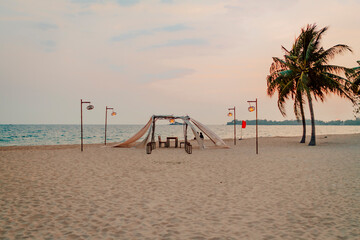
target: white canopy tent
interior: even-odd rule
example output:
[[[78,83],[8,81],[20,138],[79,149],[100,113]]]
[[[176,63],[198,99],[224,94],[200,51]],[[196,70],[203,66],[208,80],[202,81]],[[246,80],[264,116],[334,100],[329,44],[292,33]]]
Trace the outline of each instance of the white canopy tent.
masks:
[[[187,134],[188,126],[192,131],[196,140],[200,147],[201,150],[205,148],[203,141],[201,140],[197,130],[195,129],[197,128],[207,136],[213,142],[216,147],[223,148],[229,148],[222,139],[207,127],[194,119],[193,119],[188,116],[159,115],[153,115],[142,129],[130,138],[124,142],[114,146],[115,147],[119,147],[126,148],[135,147],[140,148],[145,147],[148,142],[151,134],[151,138],[150,142],[155,143],[155,124],[158,119],[163,120],[163,119],[167,120],[174,119],[174,120],[178,119],[183,120],[184,124],[183,126],[184,136],[185,142],[188,142]],[[142,142],[137,142],[140,138],[144,136],[147,132],[146,136]]]

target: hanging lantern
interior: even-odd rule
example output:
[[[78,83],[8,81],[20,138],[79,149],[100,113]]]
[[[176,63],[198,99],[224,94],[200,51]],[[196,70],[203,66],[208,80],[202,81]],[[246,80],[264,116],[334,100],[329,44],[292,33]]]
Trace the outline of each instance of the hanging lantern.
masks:
[[[233,115],[230,111],[228,114],[229,118],[230,117]]]
[[[87,108],[87,110],[91,110],[95,108],[94,107],[93,105],[88,105]]]
[[[251,112],[255,111],[255,107],[254,106],[250,106],[248,109],[249,112]]]
[[[170,123],[174,123],[175,121],[175,119],[170,119],[169,121]]]
[[[116,116],[117,113],[116,112],[112,112],[111,114],[112,116]]]

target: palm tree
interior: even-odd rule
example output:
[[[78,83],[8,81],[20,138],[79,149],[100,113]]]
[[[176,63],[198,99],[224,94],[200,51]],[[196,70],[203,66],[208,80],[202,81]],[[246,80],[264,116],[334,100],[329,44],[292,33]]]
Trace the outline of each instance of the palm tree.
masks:
[[[267,76],[267,87],[268,85],[267,94],[272,97],[277,90],[278,94],[278,106],[280,111],[283,116],[286,116],[285,107],[285,102],[290,96],[294,101],[294,112],[297,120],[302,119],[303,130],[303,134],[300,143],[305,143],[306,131],[306,126],[304,110],[303,105],[303,85],[300,81],[300,75],[296,63],[297,58],[296,53],[297,49],[293,45],[293,49],[290,51],[283,47],[281,48],[285,51],[284,60],[274,57],[273,62],[270,69],[270,75]]]
[[[320,44],[323,34],[328,30],[327,26],[319,30],[316,29],[316,24],[306,26],[306,29],[302,29],[301,33],[296,43],[299,49],[301,49],[297,63],[301,71],[301,81],[306,84],[305,93],[308,101],[311,119],[312,130],[311,133],[311,139],[309,145],[316,145],[315,134],[315,120],[313,106],[312,102],[313,98],[316,100],[320,99],[323,103],[327,94],[334,93],[342,97],[348,98],[353,102],[352,94],[346,86],[349,82],[347,79],[340,76],[338,74],[347,72],[347,68],[335,65],[330,65],[327,63],[337,55],[351,50],[349,46],[342,44],[338,44],[330,48],[325,50]]]
[[[268,94],[271,95],[271,81],[279,82],[274,84],[279,92],[279,98],[278,103],[279,108],[283,102],[291,93],[294,100],[299,102],[298,106],[303,103],[303,97],[307,99],[309,106],[312,127],[310,145],[316,145],[315,130],[315,121],[313,105],[313,99],[324,101],[327,94],[334,93],[342,97],[346,97],[353,101],[352,94],[346,86],[350,82],[337,74],[346,72],[347,68],[341,66],[331,65],[327,63],[337,55],[352,50],[347,45],[339,44],[325,50],[320,44],[323,34],[327,31],[327,27],[317,30],[315,24],[302,28],[301,33],[294,43],[291,51],[286,51],[290,54],[285,54],[285,61],[280,63],[273,58],[275,71],[270,71],[268,78]],[[286,86],[296,86],[296,88],[290,87],[291,90],[286,91]],[[280,80],[285,78],[288,80]]]
[[[351,87],[353,90],[354,94],[360,95],[360,66],[359,67],[355,67],[351,69],[347,72],[346,77],[347,75],[348,79],[352,80],[352,84]],[[360,61],[358,61],[356,62],[360,65]]]
[[[355,67],[350,69],[346,74],[347,78],[352,81],[352,84],[350,86],[355,96],[354,100],[354,109],[353,114],[354,112],[354,116],[357,120],[359,113],[360,115],[360,66],[359,67]],[[358,61],[356,62],[360,65],[360,61]]]

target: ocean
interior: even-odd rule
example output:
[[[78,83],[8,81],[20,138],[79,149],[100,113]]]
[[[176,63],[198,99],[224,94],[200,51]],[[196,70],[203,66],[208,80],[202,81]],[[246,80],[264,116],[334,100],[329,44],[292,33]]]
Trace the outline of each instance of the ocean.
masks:
[[[80,144],[80,125],[0,125],[0,146],[19,146],[42,145],[53,145],[76,144]],[[280,125],[259,125],[259,137],[289,136],[302,136],[302,126]],[[107,136],[107,142],[123,142],[129,138],[143,127],[143,125],[108,125]],[[104,143],[104,125],[84,125],[84,144],[100,143]],[[341,134],[345,134],[360,133],[360,126],[328,126],[320,125],[316,127],[316,135]],[[175,125],[157,125],[155,133],[164,139],[169,136],[176,136],[183,140],[183,126]],[[233,138],[234,130],[233,125],[206,125],[221,138]],[[243,130],[239,124],[237,127],[237,138],[251,138],[255,137],[255,126],[249,125]],[[311,134],[311,126],[307,125],[307,135]],[[192,130],[188,130],[188,134],[189,138],[193,138]]]
[[[0,146],[24,146],[39,145],[80,144],[80,125],[0,125]],[[259,137],[290,136],[302,136],[302,126],[276,125],[259,125]],[[107,142],[122,142],[128,139],[143,127],[143,125],[108,125],[107,136]],[[84,144],[95,143],[104,143],[104,125],[84,125]],[[360,126],[326,126],[320,125],[316,127],[316,135],[339,134],[343,134],[360,133]],[[157,125],[155,133],[165,138],[169,136],[175,136],[183,140],[183,127],[174,125]],[[228,125],[206,125],[221,138],[234,138],[234,126]],[[249,125],[243,130],[239,124],[236,129],[238,138],[251,138],[255,137],[255,126]],[[311,126],[307,126],[307,135],[311,134]],[[188,130],[188,137],[193,138],[192,130]]]

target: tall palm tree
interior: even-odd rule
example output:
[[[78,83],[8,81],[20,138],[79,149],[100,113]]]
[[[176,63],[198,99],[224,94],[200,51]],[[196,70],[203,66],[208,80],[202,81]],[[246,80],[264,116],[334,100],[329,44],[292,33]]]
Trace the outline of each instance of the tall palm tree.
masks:
[[[346,97],[353,101],[352,94],[346,86],[349,82],[346,78],[339,76],[339,74],[347,72],[347,68],[340,66],[328,64],[335,56],[351,50],[349,46],[342,44],[338,44],[328,49],[324,49],[320,45],[323,34],[327,31],[328,27],[325,27],[319,30],[316,29],[316,24],[309,25],[304,29],[302,29],[301,33],[296,43],[297,47],[300,49],[297,61],[298,66],[301,71],[301,80],[306,85],[305,92],[308,101],[311,119],[312,130],[311,133],[311,139],[309,145],[316,145],[315,132],[315,119],[312,101],[314,96],[314,99],[324,101],[327,94],[334,93],[342,97]]]
[[[354,117],[357,119],[360,113],[360,66],[359,67],[355,67],[350,69],[346,74],[347,78],[353,83],[350,86],[355,96],[354,109],[353,114],[354,112]],[[358,61],[356,62],[360,65],[360,61]]]
[[[347,73],[346,75],[350,81],[351,79],[352,81],[351,89],[352,88],[354,92],[354,94],[360,95],[360,66],[359,67],[355,67],[351,69]],[[358,61],[356,62],[360,65],[360,61]]]
[[[352,50],[347,45],[339,44],[325,50],[320,44],[323,34],[327,31],[327,27],[317,30],[315,23],[302,29],[300,34],[293,45],[292,50],[285,54],[285,59],[281,62],[273,58],[274,62],[270,71],[270,75],[267,77],[268,83],[268,94],[271,95],[273,87],[279,91],[279,98],[278,102],[279,108],[286,98],[292,94],[294,100],[299,102],[294,105],[301,107],[303,102],[303,97],[307,99],[309,106],[312,127],[310,145],[316,145],[315,130],[315,121],[313,105],[313,99],[324,101],[327,94],[334,93],[342,97],[346,97],[353,101],[351,93],[346,86],[350,82],[337,74],[345,73],[346,68],[341,66],[331,65],[327,63],[337,55]],[[285,86],[292,86],[289,91]],[[270,83],[274,81],[273,85]]]
[[[268,85],[267,94],[272,97],[277,90],[278,94],[278,106],[280,111],[283,116],[286,116],[285,107],[285,102],[290,96],[294,101],[294,112],[298,121],[301,117],[303,129],[303,134],[300,143],[305,143],[306,131],[306,126],[304,110],[303,105],[303,85],[300,81],[300,75],[296,63],[297,58],[296,53],[297,50],[294,45],[293,48],[290,52],[286,48],[282,47],[285,53],[284,60],[274,57],[273,62],[270,69],[270,75],[267,76],[267,87]]]

